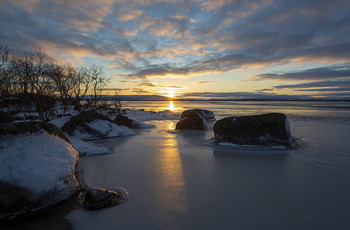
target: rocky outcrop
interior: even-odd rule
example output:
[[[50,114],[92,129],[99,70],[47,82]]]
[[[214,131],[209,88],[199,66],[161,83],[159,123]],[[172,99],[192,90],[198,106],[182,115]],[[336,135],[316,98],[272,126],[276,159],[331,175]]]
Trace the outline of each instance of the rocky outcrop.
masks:
[[[266,114],[248,116],[232,117],[225,118],[218,121],[214,124],[214,130],[215,140],[218,142],[229,142],[234,144],[245,145],[288,145],[291,137],[290,133],[289,124],[287,117],[283,114],[279,113],[270,113]]]
[[[133,135],[136,133],[125,127],[119,126],[106,116],[101,114],[95,110],[90,110],[77,115],[72,117],[62,128],[62,130],[70,135],[70,136],[85,140],[106,138],[113,137],[129,135]]]
[[[193,114],[199,114],[206,120],[215,120],[215,116],[213,112],[208,110],[196,109],[192,109],[190,110],[186,110],[181,113],[181,119],[183,119],[192,115]]]
[[[98,111],[94,110],[88,110],[90,111],[85,111],[75,116],[72,116],[70,120],[66,123],[63,125],[62,130],[70,135],[73,135],[74,131],[78,128],[82,128],[83,129],[88,133],[94,134],[97,135],[97,133],[88,126],[87,125],[87,124],[96,120],[100,120],[111,121],[109,118],[99,113]]]
[[[14,218],[26,216],[49,209],[56,206],[69,199],[77,193],[79,185],[75,177],[75,169],[79,159],[78,154],[73,148],[65,134],[54,125],[43,122],[22,122],[22,123],[0,124],[0,162],[2,162],[0,170],[0,221],[7,220]]]

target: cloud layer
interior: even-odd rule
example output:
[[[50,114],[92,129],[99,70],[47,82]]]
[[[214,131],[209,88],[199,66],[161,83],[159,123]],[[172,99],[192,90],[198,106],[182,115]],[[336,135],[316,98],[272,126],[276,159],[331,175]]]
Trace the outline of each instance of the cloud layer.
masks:
[[[23,49],[42,48],[54,57],[79,63],[99,62],[109,67],[109,72],[127,80],[141,80],[140,87],[154,87],[149,82],[151,78],[187,78],[204,74],[218,74],[239,69],[261,68],[265,70],[253,76],[245,76],[258,81],[272,80],[277,81],[295,81],[303,84],[307,81],[320,81],[331,83],[329,87],[339,91],[335,83],[344,83],[339,79],[348,79],[350,71],[350,5],[347,0],[293,0],[195,0],[191,1],[177,0],[98,0],[69,0],[29,0],[25,1],[13,0],[5,0],[0,3],[0,40],[8,44],[11,49]],[[305,70],[269,72],[269,66],[295,65],[296,70],[301,64]],[[208,85],[219,79],[198,79],[194,85]],[[318,68],[304,68],[309,63],[318,63]],[[269,89],[276,89],[288,88],[280,84]],[[343,86],[345,93],[350,92]]]

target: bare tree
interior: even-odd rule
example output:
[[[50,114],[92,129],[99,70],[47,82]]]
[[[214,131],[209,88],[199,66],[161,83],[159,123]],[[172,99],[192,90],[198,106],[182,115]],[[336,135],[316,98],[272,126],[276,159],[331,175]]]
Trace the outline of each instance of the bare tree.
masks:
[[[7,46],[2,43],[0,43],[0,95],[2,98],[7,96],[10,95],[11,91],[11,79],[9,75],[8,67],[9,63],[9,55],[10,51]]]
[[[58,65],[54,63],[51,63],[50,66],[49,74],[54,83],[55,91],[58,94],[59,100],[62,106],[64,116],[66,113],[66,111],[70,109],[72,104],[73,88],[73,80],[75,73],[76,75],[76,70],[73,66],[68,64],[64,66]]]
[[[81,103],[82,100],[85,99],[86,93],[87,93],[89,89],[91,84],[91,80],[90,76],[89,71],[86,67],[81,67],[73,74],[72,75],[72,81],[73,87],[72,85],[74,99],[75,101],[75,107],[76,109],[80,109]]]
[[[108,80],[105,76],[103,70],[101,66],[92,65],[89,69],[88,74],[89,72],[89,74],[88,78],[91,80],[92,88],[92,96],[91,100],[92,102],[92,106],[97,109],[99,106],[100,108],[101,101],[103,100],[102,95],[103,89],[106,85],[108,81]]]

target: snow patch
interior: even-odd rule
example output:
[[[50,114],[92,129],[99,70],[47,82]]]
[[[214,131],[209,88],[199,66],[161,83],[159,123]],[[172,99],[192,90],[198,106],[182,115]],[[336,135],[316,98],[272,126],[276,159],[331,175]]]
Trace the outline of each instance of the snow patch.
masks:
[[[61,128],[65,125],[64,124],[68,122],[71,118],[71,116],[68,116],[60,118],[50,121],[49,123],[54,124],[56,127]]]
[[[91,155],[96,155],[105,154],[109,153],[109,150],[103,146],[95,144],[91,142],[87,142],[76,138],[70,138],[70,140],[73,146],[78,152],[80,156]]]

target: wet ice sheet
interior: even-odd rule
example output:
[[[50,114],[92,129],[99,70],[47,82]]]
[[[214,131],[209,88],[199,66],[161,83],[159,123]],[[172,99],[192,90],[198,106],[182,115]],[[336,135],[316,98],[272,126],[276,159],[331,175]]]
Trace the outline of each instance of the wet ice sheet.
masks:
[[[350,124],[336,121],[314,121],[298,119],[291,121],[291,134],[305,139],[308,144],[299,150],[282,150],[231,149],[227,147],[213,147],[204,144],[212,137],[212,131],[199,131],[165,132],[175,124],[170,121],[151,121],[158,127],[154,129],[142,130],[139,135],[96,141],[115,151],[112,154],[82,159],[80,163],[86,170],[86,177],[90,184],[106,188],[120,186],[129,192],[130,198],[126,203],[112,208],[96,211],[75,210],[65,217],[75,229],[176,229],[344,229],[350,228],[348,217],[350,210],[350,182],[350,154],[347,147],[349,142],[348,132]]]

